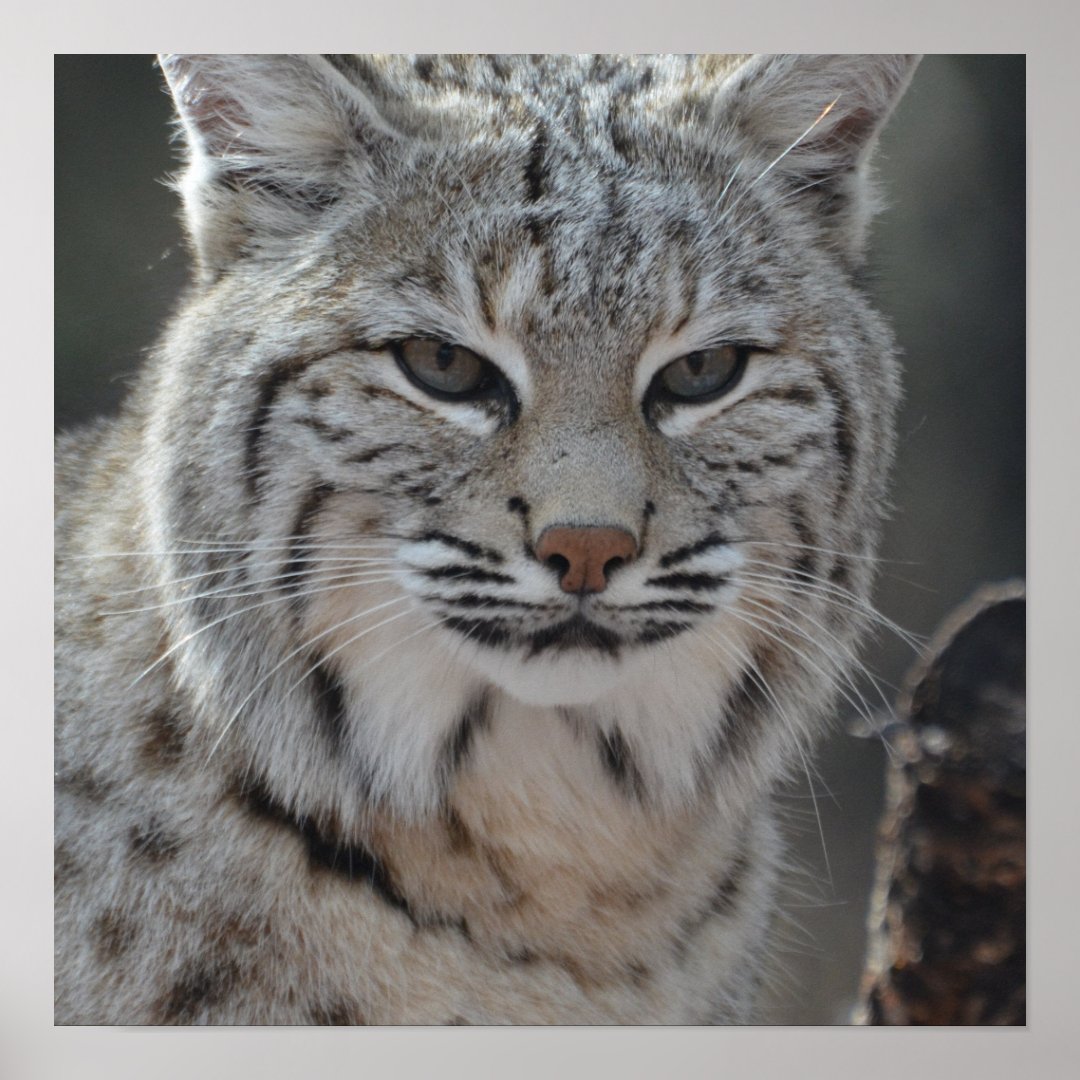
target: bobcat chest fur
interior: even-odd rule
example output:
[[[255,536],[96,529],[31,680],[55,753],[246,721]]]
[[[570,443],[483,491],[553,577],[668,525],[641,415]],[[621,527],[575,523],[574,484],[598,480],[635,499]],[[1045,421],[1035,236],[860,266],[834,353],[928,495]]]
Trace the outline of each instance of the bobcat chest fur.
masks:
[[[868,172],[874,138],[912,71],[908,57],[162,57],[189,149],[182,188],[197,277],[120,418],[63,438],[58,450],[56,1020],[76,1023],[745,1023],[767,964],[781,846],[770,794],[806,757],[850,669],[864,627],[898,391],[891,336],[857,284],[873,197]]]

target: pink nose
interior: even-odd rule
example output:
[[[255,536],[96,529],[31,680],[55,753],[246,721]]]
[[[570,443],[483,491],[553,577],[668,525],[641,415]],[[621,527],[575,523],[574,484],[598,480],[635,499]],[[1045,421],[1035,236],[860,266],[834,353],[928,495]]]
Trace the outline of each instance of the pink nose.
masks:
[[[610,527],[576,527],[554,526],[543,531],[535,549],[536,559],[556,569],[560,575],[560,586],[566,593],[595,593],[604,591],[607,584],[607,575],[619,565],[634,559],[637,553],[637,544],[632,535],[624,530]]]

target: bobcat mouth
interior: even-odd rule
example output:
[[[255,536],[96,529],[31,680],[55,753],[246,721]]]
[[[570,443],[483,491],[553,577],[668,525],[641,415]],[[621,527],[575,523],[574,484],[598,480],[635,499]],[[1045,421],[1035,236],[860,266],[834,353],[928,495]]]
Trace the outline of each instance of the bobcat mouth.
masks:
[[[526,660],[553,653],[584,652],[600,653],[616,659],[625,646],[648,645],[671,638],[691,628],[691,622],[672,620],[650,620],[634,628],[633,634],[622,634],[591,620],[579,612],[556,624],[528,633],[511,630],[505,621],[462,618],[449,618],[444,625],[461,633],[475,643],[492,647],[511,648],[522,644],[527,648]]]
[[[531,634],[528,639],[530,658],[548,651],[562,652],[579,649],[598,650],[615,657],[625,641],[623,637],[577,613],[565,621]]]
[[[462,634],[475,643],[495,647],[512,647],[523,644],[527,647],[529,658],[550,652],[564,652],[572,650],[589,650],[602,652],[615,657],[626,640],[622,636],[588,619],[580,614],[576,614],[565,620],[531,633],[513,632],[503,620],[490,620],[458,617],[447,619],[443,625]]]

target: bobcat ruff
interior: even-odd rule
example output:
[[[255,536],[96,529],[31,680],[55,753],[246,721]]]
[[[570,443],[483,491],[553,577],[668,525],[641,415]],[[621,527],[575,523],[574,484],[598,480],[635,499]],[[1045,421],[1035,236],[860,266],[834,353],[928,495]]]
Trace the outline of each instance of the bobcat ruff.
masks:
[[[58,1023],[699,1023],[755,1020],[755,994],[768,965],[781,847],[770,795],[807,757],[853,666],[857,641],[874,616],[868,600],[899,388],[891,336],[858,282],[873,194],[868,173],[874,140],[914,67],[909,57],[168,56],[161,59],[188,146],[180,187],[196,266],[195,280],[120,417],[63,438],[58,446],[56,1016]]]

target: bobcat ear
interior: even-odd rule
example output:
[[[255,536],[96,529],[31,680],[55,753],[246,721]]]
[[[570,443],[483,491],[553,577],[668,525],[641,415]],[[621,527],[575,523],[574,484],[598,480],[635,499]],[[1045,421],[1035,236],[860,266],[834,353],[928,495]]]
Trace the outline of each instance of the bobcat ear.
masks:
[[[160,55],[159,62],[173,96],[189,154],[179,185],[187,220],[203,279],[210,279],[237,258],[310,228],[314,217],[337,200],[347,174],[363,173],[373,143],[397,136],[368,100],[324,58],[280,55]]]
[[[920,57],[908,55],[781,55],[752,57],[723,83],[717,103],[726,124],[733,124],[749,145],[746,150],[763,163],[754,175],[765,169],[818,202],[825,226],[851,261],[861,261],[868,223],[878,207],[868,166],[879,132],[910,81]]]

